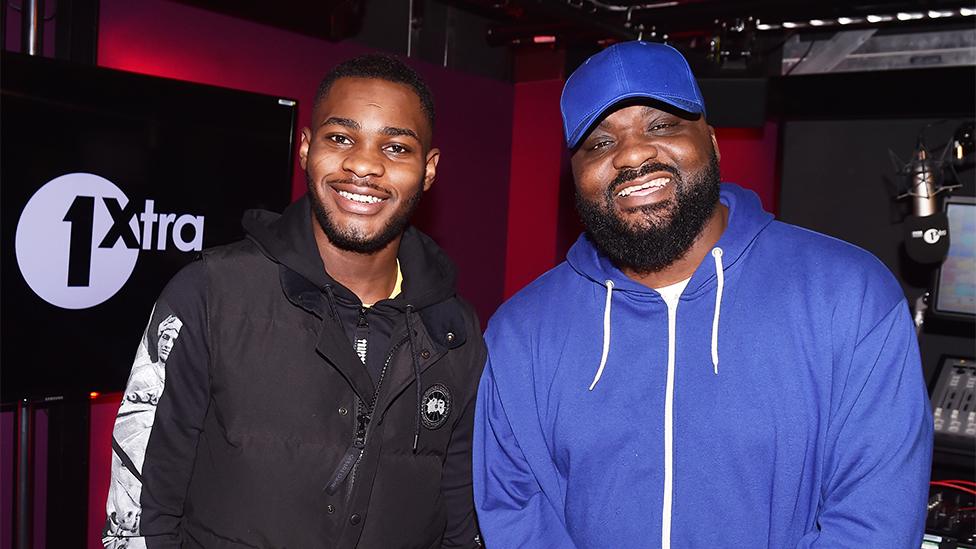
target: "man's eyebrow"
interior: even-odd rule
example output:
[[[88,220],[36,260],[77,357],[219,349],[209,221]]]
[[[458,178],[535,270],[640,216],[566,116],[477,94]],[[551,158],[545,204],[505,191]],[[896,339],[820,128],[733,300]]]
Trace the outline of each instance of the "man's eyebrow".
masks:
[[[407,136],[412,137],[418,141],[421,141],[417,133],[411,129],[407,128],[391,127],[385,127],[380,131],[384,135],[393,137],[402,136]]]
[[[359,123],[353,120],[345,118],[335,117],[330,117],[323,122],[320,126],[335,125],[358,130],[362,128]]]
[[[656,120],[663,117],[667,117],[678,118],[675,114],[666,110],[661,109],[648,106],[643,106],[643,114]]]

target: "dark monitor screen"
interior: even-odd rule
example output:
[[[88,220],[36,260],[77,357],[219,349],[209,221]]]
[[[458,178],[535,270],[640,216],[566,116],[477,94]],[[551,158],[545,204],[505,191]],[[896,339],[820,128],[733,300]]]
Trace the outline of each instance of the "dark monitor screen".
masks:
[[[939,269],[935,289],[934,312],[941,315],[972,319],[976,317],[976,200],[972,197],[953,196],[946,200],[945,208],[949,223],[950,247],[946,258]]]
[[[292,100],[3,52],[0,188],[0,255],[0,326],[2,330],[0,385],[3,401],[122,389],[154,302],[167,281],[203,249],[242,238],[240,218],[246,208],[283,209],[290,200],[295,104]]]

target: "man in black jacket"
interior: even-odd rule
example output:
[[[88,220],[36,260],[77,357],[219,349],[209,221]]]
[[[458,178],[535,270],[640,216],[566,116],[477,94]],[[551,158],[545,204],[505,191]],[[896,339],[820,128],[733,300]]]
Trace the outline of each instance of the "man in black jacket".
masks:
[[[474,395],[486,355],[479,324],[471,307],[456,295],[454,266],[432,240],[407,224],[424,191],[433,184],[440,152],[430,144],[435,112],[429,90],[414,71],[392,58],[366,55],[339,65],[320,85],[311,126],[301,130],[300,159],[308,180],[308,194],[279,214],[251,211],[244,218],[247,239],[207,251],[170,281],[157,302],[137,354],[113,435],[113,467],[104,542],[107,547],[376,547],[475,547],[480,545],[473,511],[470,463]],[[165,361],[157,349],[162,331],[168,337]]]

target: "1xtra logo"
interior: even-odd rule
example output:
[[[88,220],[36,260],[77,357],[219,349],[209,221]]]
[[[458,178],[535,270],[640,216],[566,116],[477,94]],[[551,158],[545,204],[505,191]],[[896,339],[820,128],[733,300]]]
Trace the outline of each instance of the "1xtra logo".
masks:
[[[154,200],[146,200],[141,212],[115,184],[100,176],[88,173],[72,173],[57,177],[41,187],[26,204],[18,223],[15,240],[17,262],[26,282],[37,295],[52,305],[67,309],[83,309],[95,306],[109,299],[119,291],[129,278],[135,266],[140,250],[166,250],[169,242],[182,252],[202,250],[204,216],[180,215],[154,212]]]

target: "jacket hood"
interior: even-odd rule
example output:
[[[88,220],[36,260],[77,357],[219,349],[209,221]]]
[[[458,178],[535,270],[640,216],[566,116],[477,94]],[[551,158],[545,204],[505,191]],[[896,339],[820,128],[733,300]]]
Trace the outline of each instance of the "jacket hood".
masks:
[[[266,256],[300,276],[323,292],[329,285],[338,297],[346,301],[359,302],[358,298],[349,290],[336,281],[328,274],[319,254],[312,231],[312,218],[310,201],[306,195],[290,205],[280,214],[264,210],[248,210],[241,221],[248,238],[256,244]],[[453,264],[432,239],[410,225],[403,234],[398,254],[403,280],[401,295],[387,303],[400,310],[404,310],[409,306],[418,311],[453,296],[456,292],[456,270]]]
[[[773,219],[772,214],[764,211],[757,195],[753,192],[733,184],[721,184],[720,201],[729,208],[728,225],[715,246],[723,251],[722,263],[726,269],[735,264],[754,240]],[[645,286],[632,280],[611,262],[606,256],[599,252],[588,236],[584,232],[571,248],[567,256],[568,263],[581,275],[604,287],[609,280],[613,283],[614,290],[644,294],[655,293]],[[716,272],[705,259],[696,270],[687,287],[685,295],[695,296],[708,290],[717,280]]]

